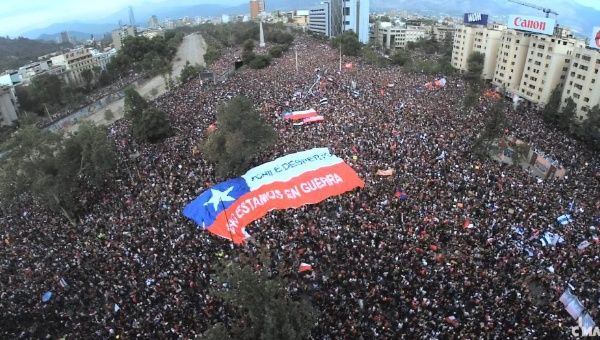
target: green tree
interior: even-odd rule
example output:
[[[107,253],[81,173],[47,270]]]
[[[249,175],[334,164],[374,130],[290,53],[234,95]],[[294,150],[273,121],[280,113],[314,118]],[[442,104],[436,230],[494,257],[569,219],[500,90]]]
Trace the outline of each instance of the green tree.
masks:
[[[467,64],[467,72],[465,76],[467,80],[473,83],[480,81],[482,73],[484,67],[484,63],[485,55],[479,52],[474,52],[468,57]]]
[[[600,106],[597,105],[588,111],[586,119],[582,123],[579,127],[578,134],[581,138],[593,148],[600,151]]]
[[[547,103],[542,110],[542,116],[544,120],[549,124],[553,126],[557,126],[560,118],[560,109],[562,92],[562,88],[558,85],[552,92]]]
[[[271,263],[261,256],[261,263],[243,259],[239,262],[229,262],[214,276],[215,284],[212,293],[223,300],[238,312],[239,318],[228,327],[218,323],[203,335],[208,339],[212,340],[235,339],[285,339],[296,340],[307,339],[317,320],[317,313],[308,301],[302,299],[297,301],[292,298],[287,291],[288,282],[273,275],[271,271]]]
[[[33,101],[38,103],[38,105],[46,105],[55,108],[60,107],[62,103],[64,94],[63,89],[64,84],[58,76],[49,74],[43,74],[33,78],[28,89],[29,96]]]
[[[396,65],[403,66],[409,62],[410,60],[410,53],[404,50],[398,50],[397,52],[392,55],[391,60],[392,64]]]
[[[132,87],[127,87],[124,92],[125,93],[124,106],[124,117],[128,119],[133,119],[141,114],[147,107],[148,109],[148,104],[144,98]]]
[[[273,58],[278,58],[282,56],[285,49],[284,46],[280,45],[275,45],[269,49],[269,55]]]
[[[378,53],[370,46],[367,46],[362,49],[362,55],[363,59],[367,64],[379,66],[383,66],[387,64],[388,60]]]
[[[115,117],[113,112],[109,109],[106,109],[104,113],[104,117],[107,122],[109,122]]]
[[[269,65],[271,61],[271,57],[268,55],[255,55],[253,59],[248,63],[248,66],[254,69],[261,69],[266,67],[269,66]]]
[[[362,46],[358,39],[358,37],[355,32],[347,31],[332,40],[332,44],[335,48],[339,49],[341,44],[342,52],[344,55],[353,56],[357,56],[360,54]]]
[[[133,135],[138,141],[145,142],[156,143],[167,137],[171,131],[170,123],[165,113],[155,108],[146,108],[141,115],[134,116],[132,124]]]
[[[503,135],[508,123],[505,111],[505,105],[501,102],[494,104],[488,113],[488,118],[486,121],[482,130],[476,139],[473,148],[476,154],[483,158],[487,157],[489,153],[497,151],[497,143],[499,138]]]
[[[1,203],[6,210],[16,207],[15,203],[21,202],[30,195],[49,208],[60,211],[72,222],[72,213],[77,211],[81,204],[81,197],[83,193],[101,186],[111,175],[116,163],[116,158],[113,144],[109,141],[106,130],[89,124],[82,124],[77,132],[66,137],[31,126],[26,126],[15,133],[5,146],[8,154],[0,167],[0,187]]]
[[[188,61],[182,70],[180,76],[180,80],[183,84],[194,78],[198,76],[203,69],[201,66],[195,65],[191,65]]]
[[[463,108],[468,111],[472,109],[478,102],[480,97],[480,93],[478,92],[476,88],[469,87],[466,92],[466,94],[463,100]]]
[[[558,127],[565,131],[574,131],[575,123],[574,119],[575,119],[577,107],[576,103],[574,102],[572,98],[568,97],[565,102],[565,106],[560,110],[560,116],[558,122]]]
[[[94,74],[92,70],[90,69],[86,69],[81,72],[81,76],[83,79],[84,80],[86,89],[90,90],[93,81],[94,79]]]
[[[243,45],[243,50],[246,51],[253,51],[255,47],[254,41],[251,39],[249,39],[245,41]]]
[[[208,159],[216,163],[216,171],[218,175],[224,177],[231,174],[236,175],[240,174],[247,169],[253,158],[263,149],[273,144],[276,138],[276,131],[261,119],[257,111],[253,109],[251,101],[245,97],[237,96],[227,103],[219,107],[216,114],[218,129],[210,135],[204,144],[203,149]]]

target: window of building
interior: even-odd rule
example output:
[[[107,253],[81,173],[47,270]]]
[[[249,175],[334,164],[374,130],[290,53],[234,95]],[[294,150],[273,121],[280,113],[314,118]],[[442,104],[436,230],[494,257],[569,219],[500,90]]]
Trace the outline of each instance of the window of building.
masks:
[[[584,102],[589,102],[589,98],[588,97],[584,97]]]
[[[573,97],[577,99],[581,98],[579,97],[581,96],[577,93],[573,93]]]
[[[587,71],[588,69],[588,67],[584,65],[580,65],[579,69],[580,68],[582,70]]]
[[[574,87],[580,90],[582,90],[582,85],[578,84],[574,84]]]

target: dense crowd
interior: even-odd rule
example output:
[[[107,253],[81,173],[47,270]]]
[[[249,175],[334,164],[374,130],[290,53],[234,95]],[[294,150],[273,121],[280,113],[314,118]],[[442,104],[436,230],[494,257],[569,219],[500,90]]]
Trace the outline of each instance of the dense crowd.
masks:
[[[84,199],[90,205],[75,227],[59,215],[30,204],[14,215],[2,215],[0,234],[0,337],[15,338],[134,338],[194,338],[217,322],[229,322],[227,309],[210,294],[211,277],[219,260],[246,254],[253,256],[265,247],[290,283],[288,289],[295,298],[309,298],[320,314],[311,336],[315,339],[371,339],[464,337],[525,338],[568,337],[575,324],[558,299],[569,285],[595,320],[600,322],[599,249],[590,228],[600,214],[600,158],[574,140],[545,126],[535,110],[506,108],[510,134],[530,143],[566,167],[565,179],[539,180],[518,167],[476,157],[470,149],[493,103],[483,98],[472,114],[461,111],[466,83],[458,76],[450,76],[444,89],[427,90],[422,86],[434,76],[404,71],[396,67],[372,67],[355,58],[344,58],[353,68],[340,71],[337,51],[309,37],[296,38],[299,66],[297,72],[293,49],[263,70],[242,69],[222,83],[207,85],[196,79],[162,96],[153,103],[169,115],[176,134],[159,144],[138,144],[131,136],[128,121],[120,120],[109,128],[120,156],[117,179]],[[312,206],[272,212],[248,227],[252,238],[246,246],[230,248],[230,243],[199,229],[181,214],[184,206],[221,178],[215,177],[213,165],[193,150],[205,139],[218,105],[235,95],[247,95],[279,134],[277,144],[259,156],[256,165],[293,152],[325,146],[352,166],[365,181],[367,186]],[[314,125],[294,126],[280,118],[283,111],[316,108],[327,120]],[[546,230],[562,235],[564,243],[545,248],[539,240]],[[311,94],[307,93],[318,73],[326,80]],[[220,71],[237,56],[228,52],[218,64]],[[299,262],[312,263],[312,273],[297,273]],[[573,222],[560,226],[555,218],[568,212]],[[376,176],[377,169],[395,169],[393,177]],[[40,297],[49,290],[54,295],[45,303]],[[582,251],[577,248],[586,239],[592,243]],[[355,81],[358,95],[348,89]],[[326,106],[318,105],[324,96],[329,100]],[[473,228],[464,228],[465,220],[473,222]]]

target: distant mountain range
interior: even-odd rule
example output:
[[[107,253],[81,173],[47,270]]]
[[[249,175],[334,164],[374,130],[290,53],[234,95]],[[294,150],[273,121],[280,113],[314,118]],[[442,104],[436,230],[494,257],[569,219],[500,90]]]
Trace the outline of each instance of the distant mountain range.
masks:
[[[494,21],[504,22],[509,14],[525,14],[543,16],[543,12],[503,0],[395,0],[371,0],[371,11],[395,10],[406,10],[419,12],[423,14],[434,15],[460,16],[466,12],[480,12],[489,14]],[[138,24],[144,27],[151,15],[155,15],[161,20],[168,18],[194,17],[199,16],[206,17],[224,14],[236,15],[249,13],[248,5],[229,6],[225,4],[214,4],[196,5],[191,1],[184,2],[174,1],[163,3],[148,3],[147,5],[134,8],[135,17]],[[55,40],[60,31],[76,32],[87,39],[92,34],[97,38],[117,27],[119,22],[128,23],[128,8],[123,9],[109,16],[86,23],[76,22],[57,23],[45,28],[24,32],[23,36],[35,39]],[[547,4],[539,4],[543,6],[549,6],[560,14],[556,21],[561,25],[570,27],[576,32],[587,37],[593,26],[599,25],[600,11],[580,5],[573,1],[565,0],[551,5]],[[267,0],[267,11],[301,9],[308,9],[319,4],[321,0]]]

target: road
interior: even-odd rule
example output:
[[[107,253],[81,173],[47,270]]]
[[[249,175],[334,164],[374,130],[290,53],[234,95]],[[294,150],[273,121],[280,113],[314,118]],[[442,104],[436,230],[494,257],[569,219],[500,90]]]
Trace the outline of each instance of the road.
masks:
[[[171,76],[175,79],[180,75],[181,71],[188,61],[193,65],[195,64],[205,66],[204,58],[204,54],[206,50],[206,44],[202,36],[198,33],[194,33],[185,37],[177,52],[172,64],[172,72]],[[109,124],[123,117],[124,99],[120,99],[103,108],[97,110],[92,113],[80,121],[90,121],[99,124]],[[165,78],[159,75],[139,85],[136,89],[146,100],[151,100],[167,92],[165,84]],[[75,132],[78,128],[78,123],[66,126],[62,129],[67,132]],[[113,118],[109,120],[105,120],[105,112],[109,110],[113,113]]]

